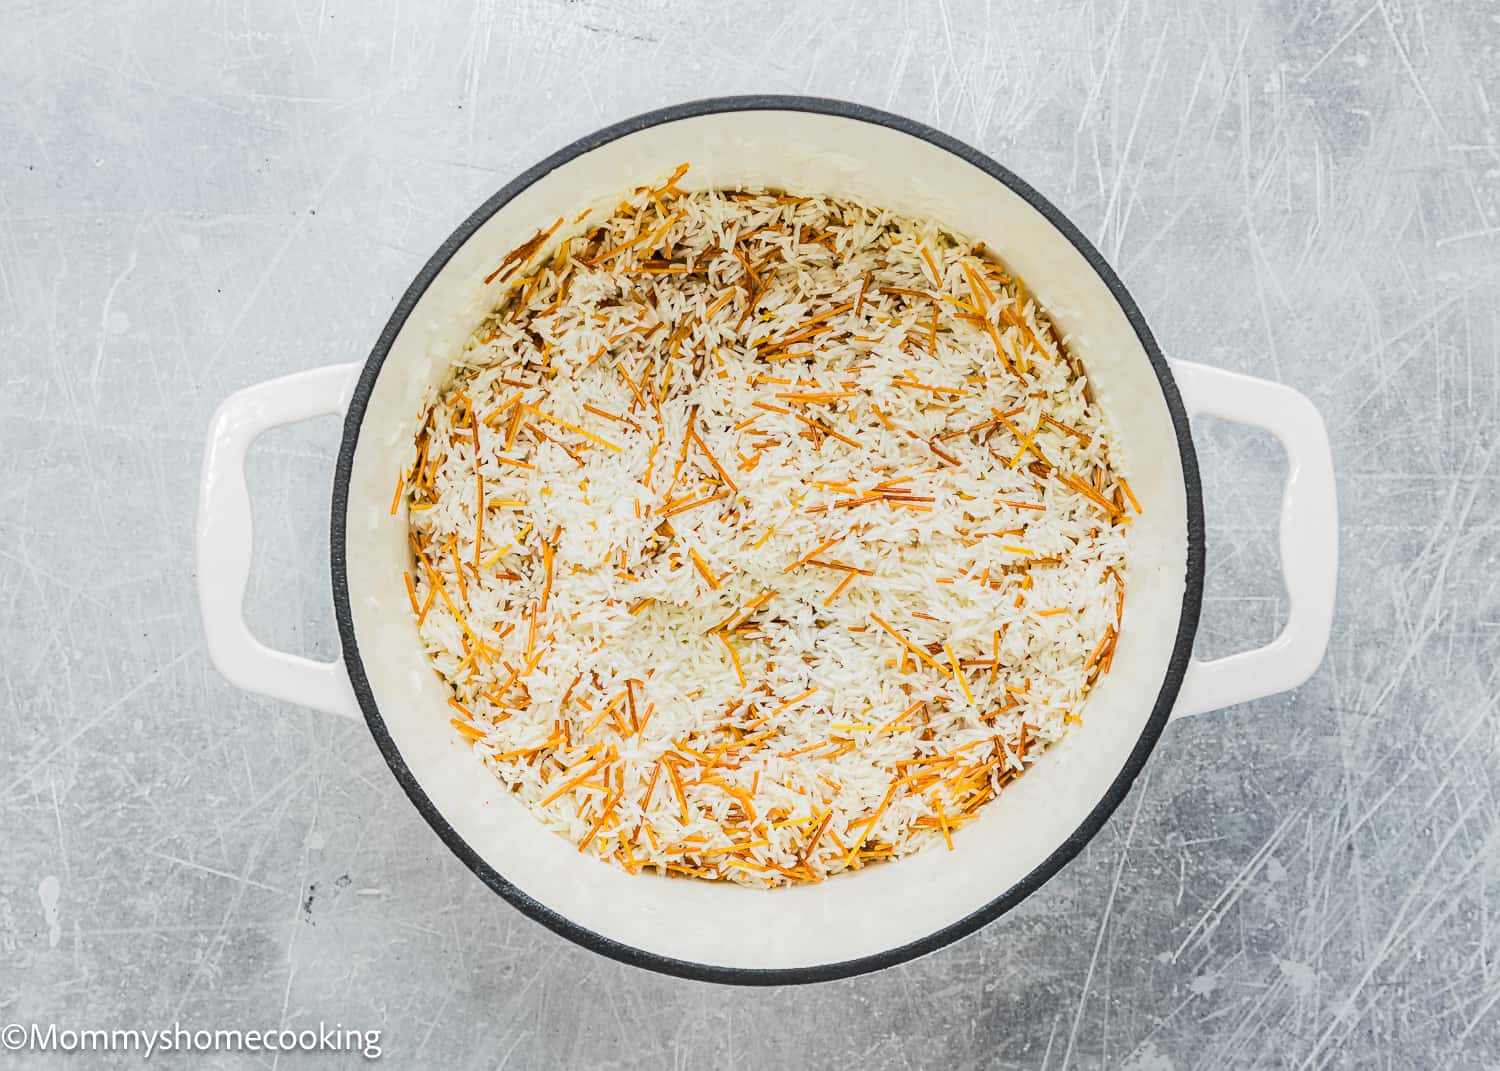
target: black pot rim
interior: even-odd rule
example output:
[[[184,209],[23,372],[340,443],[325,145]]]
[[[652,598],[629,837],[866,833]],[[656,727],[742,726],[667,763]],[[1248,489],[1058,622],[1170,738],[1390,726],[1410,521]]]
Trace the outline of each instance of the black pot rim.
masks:
[[[1188,667],[1200,610],[1204,577],[1204,528],[1199,475],[1187,414],[1168,366],[1131,295],[1101,255],[1070,220],[1027,183],[984,154],[938,130],[891,113],[839,100],[801,96],[754,95],[711,98],[664,107],[614,124],[578,140],[531,167],[491,196],[442,243],[402,296],[370,354],[350,400],[334,480],[331,523],[331,574],[337,626],[350,681],[376,744],[409,799],[451,851],[491,889],[528,916],[571,941],[614,960],[666,974],[715,983],[768,986],[829,981],[889,967],[939,949],[995,920],[1036,890],[1082,849],[1122,802],[1161,734]],[[419,299],[455,253],[481,225],[518,194],[574,158],[617,139],[654,126],[692,117],[737,111],[786,111],[816,113],[884,126],[921,139],[976,166],[1020,195],[1069,240],[1106,284],[1126,315],[1157,375],[1178,441],[1186,491],[1187,563],[1183,604],[1169,665],[1148,722],[1118,775],[1082,823],[1037,867],[982,908],[920,939],[871,955],[843,961],[789,968],[747,969],[682,960],[643,950],[587,929],[526,894],[486,863],[446,821],[409,770],[387,729],[367,678],[354,630],[348,585],[346,515],[350,478],[362,420],[386,355]]]

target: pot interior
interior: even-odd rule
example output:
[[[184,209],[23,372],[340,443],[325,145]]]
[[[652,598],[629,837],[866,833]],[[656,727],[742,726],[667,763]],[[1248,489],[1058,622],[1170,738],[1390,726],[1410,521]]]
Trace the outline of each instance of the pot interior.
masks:
[[[863,116],[766,107],[684,114],[650,125],[639,122],[543,164],[478,212],[424,289],[415,286],[371,360],[348,426],[356,436],[345,511],[350,669],[377,736],[405,785],[445,839],[496,886],[486,866],[520,892],[506,895],[552,926],[625,957],[665,957],[717,969],[797,969],[922,950],[942,930],[953,936],[1018,899],[1078,849],[1123,795],[1165,716],[1180,673],[1169,673],[1183,615],[1188,555],[1185,479],[1177,429],[1146,346],[1115,293],[1029,190],[918,134]],[[764,185],[796,192],[850,196],[912,215],[929,215],[989,246],[1027,282],[1085,366],[1114,432],[1116,455],[1146,510],[1131,527],[1128,599],[1114,665],[1067,737],[954,837],[956,851],[935,850],[812,885],[770,891],[628,873],[586,856],[546,829],[504,791],[448,726],[447,692],[422,652],[401,575],[408,564],[405,514],[389,515],[391,486],[411,444],[425,395],[445,377],[448,361],[501,291],[481,282],[507,252],[559,216],[572,220],[586,205],[613,205],[628,189],[661,178],[682,161],[692,162],[684,187]]]

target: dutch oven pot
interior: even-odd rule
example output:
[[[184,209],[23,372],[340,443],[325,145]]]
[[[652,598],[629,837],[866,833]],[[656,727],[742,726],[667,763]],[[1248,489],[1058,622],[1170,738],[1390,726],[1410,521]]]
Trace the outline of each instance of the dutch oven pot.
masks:
[[[671,107],[608,127],[554,154],[497,192],[443,243],[404,294],[366,361],[320,368],[253,386],[226,399],[213,420],[204,464],[197,532],[197,577],[210,654],[226,678],[244,688],[366,722],[398,782],[438,836],[496,893],[556,932],[607,956],[665,972],[726,982],[780,984],[841,977],[897,963],[948,944],[1007,911],[1054,873],[1097,832],[1128,791],[1169,719],[1273,694],[1305,681],[1323,656],[1331,624],[1337,547],[1334,483],[1327,431],[1308,398],[1282,385],[1162,357],[1138,308],[1114,273],[1074,225],[1026,183],[979,152],[931,128],[861,106],[808,98],[743,96]],[[956,852],[932,851],[813,884],[771,890],[629,873],[581,854],[534,819],[449,729],[445,689],[420,645],[402,576],[407,564],[407,516],[390,513],[391,489],[429,391],[445,378],[449,360],[502,291],[482,282],[503,256],[552,219],[602,204],[688,160],[687,188],[758,185],[861,199],[912,216],[931,216],[983,242],[1027,281],[1086,367],[1144,512],[1130,527],[1129,600],[1112,670],[1092,694],[1084,720],[955,836]],[[243,472],[247,448],[267,428],[325,414],[345,415],[332,495],[330,572],[343,660],[325,664],[266,648],[246,628],[241,607],[251,560],[250,505]],[[1280,553],[1291,612],[1282,634],[1265,647],[1206,663],[1191,657],[1204,579],[1204,524],[1190,419],[1204,413],[1268,430],[1285,445],[1289,471],[1280,517]]]

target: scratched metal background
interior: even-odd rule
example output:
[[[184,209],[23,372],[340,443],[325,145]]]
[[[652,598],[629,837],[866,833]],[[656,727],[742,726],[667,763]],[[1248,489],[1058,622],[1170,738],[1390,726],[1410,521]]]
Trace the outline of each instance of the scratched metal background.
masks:
[[[380,1026],[393,1065],[442,1067],[1131,1068],[1500,1066],[1500,684],[1500,147],[1500,8],[1484,2],[1241,3],[633,4],[621,2],[191,4],[1,2],[0,25],[0,1020],[75,1025]],[[1019,171],[1072,216],[1125,277],[1168,353],[1286,381],[1314,397],[1333,432],[1343,523],[1339,618],[1326,664],[1299,692],[1171,726],[1139,785],[1091,847],[1019,910],[956,947],[875,976],[812,988],[735,992],[619,967],[556,938],[490,895],[430,833],[393,783],[363,727],[233,691],[206,661],[190,575],[191,527],[203,430],[221,396],[266,377],[363,355],[397,296],[438,241],[481,199],[530,162],[602,124],[674,100],[752,90],[840,96],[901,112],[964,138]],[[324,528],[336,424],[326,421],[267,437],[253,459],[258,558],[250,609],[263,636],[297,650],[333,654]],[[1271,638],[1283,613],[1273,526],[1283,462],[1270,440],[1219,424],[1199,427],[1210,520],[1210,582],[1200,653],[1221,654]]]

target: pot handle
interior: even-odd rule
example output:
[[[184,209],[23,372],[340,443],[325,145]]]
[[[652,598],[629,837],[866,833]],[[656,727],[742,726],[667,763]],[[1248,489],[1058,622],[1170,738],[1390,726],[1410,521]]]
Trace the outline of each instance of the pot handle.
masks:
[[[252,636],[242,613],[252,554],[252,512],[245,476],[245,459],[251,443],[270,428],[324,415],[343,415],[362,366],[352,363],[327,366],[274,379],[240,390],[223,401],[211,421],[201,475],[196,531],[196,579],[210,658],[227,680],[241,688],[355,719],[361,715],[342,661],[323,662],[271,649]]]
[[[1199,364],[1173,360],[1170,366],[1190,417],[1209,415],[1270,431],[1281,441],[1287,454],[1288,474],[1281,509],[1279,545],[1283,577],[1290,605],[1287,624],[1269,645],[1211,661],[1192,660],[1173,711],[1174,719],[1287,691],[1307,681],[1321,661],[1329,640],[1334,609],[1338,551],[1336,492],[1329,437],[1321,414],[1304,394],[1284,385]]]

